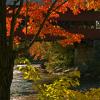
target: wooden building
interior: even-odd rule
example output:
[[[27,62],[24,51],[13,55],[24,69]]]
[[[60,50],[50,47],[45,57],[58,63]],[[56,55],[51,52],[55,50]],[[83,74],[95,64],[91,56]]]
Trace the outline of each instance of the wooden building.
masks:
[[[96,39],[100,39],[100,11],[83,11],[79,14],[78,15],[74,15],[70,10],[69,12],[65,13],[67,14],[61,15],[61,18],[57,20],[59,20],[59,25],[60,25],[64,28],[70,32],[79,33],[81,33],[85,35],[85,39],[95,40]]]

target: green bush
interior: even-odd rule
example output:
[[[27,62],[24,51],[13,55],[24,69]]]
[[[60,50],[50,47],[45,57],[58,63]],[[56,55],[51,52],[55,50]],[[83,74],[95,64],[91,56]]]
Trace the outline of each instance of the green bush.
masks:
[[[43,83],[41,83],[41,80],[46,79],[42,76],[41,78],[41,75],[39,71],[40,70],[32,66],[28,65],[27,67],[23,68],[24,67],[19,67],[18,71],[19,70],[23,72],[23,75],[24,79],[32,80],[33,82],[33,87],[35,87],[34,90],[35,88],[38,92],[38,100],[100,100],[100,88],[96,89],[96,88],[91,89],[87,91],[80,92],[80,91],[74,89],[74,87],[79,86],[79,82],[78,80],[80,77],[80,73],[81,72],[77,71],[70,72],[64,75],[61,75],[56,78],[54,78],[53,83],[46,84],[45,82]],[[55,76],[50,75],[53,77],[50,77],[49,76],[49,80],[53,78]]]
[[[39,68],[36,67],[29,64],[29,65],[22,67],[18,67],[17,70],[21,71],[23,74],[23,78],[27,80],[30,80],[35,81],[40,79],[40,77],[39,70],[40,72]]]
[[[72,90],[72,91],[74,94],[74,99],[69,99],[72,100],[100,100],[100,88],[96,89],[97,88],[93,88],[89,90],[84,92],[76,91]]]
[[[38,86],[39,88],[38,89],[39,93],[38,98],[39,96],[39,100],[70,100],[70,98],[74,98],[74,95],[71,89],[73,87],[75,87],[79,85],[79,83],[78,79],[80,76],[80,75],[79,71],[73,71],[75,72],[71,72],[68,74],[64,75],[60,75],[59,78],[55,79],[55,81],[51,84],[45,84],[45,83],[42,85],[39,84]]]
[[[15,59],[15,63],[14,61],[15,65],[20,64],[31,64],[29,60],[27,58],[23,57],[17,57],[19,58]]]
[[[85,91],[81,92],[77,90],[73,90],[68,87],[70,87],[78,85],[78,82],[74,82],[74,85],[72,85],[68,84],[72,81],[70,79],[70,82],[67,78],[67,80],[60,79],[59,81],[56,81],[52,84],[48,85],[44,84],[44,87],[42,87],[40,86],[41,91],[39,95],[39,100],[100,100],[100,88],[96,89],[96,88],[88,90],[89,91]]]
[[[49,49],[45,55],[45,56],[48,61],[48,62],[44,64],[48,67],[46,67],[48,71],[52,71],[50,72],[56,71],[56,69],[60,69],[59,68],[63,70],[69,68],[67,67],[72,67],[74,62],[73,63],[74,59],[74,50],[71,46],[65,47],[63,47],[59,44],[55,42],[56,43],[50,43],[51,47],[50,49],[49,47]]]
[[[72,90],[68,89],[72,84],[71,85],[72,81],[70,79],[66,79],[66,80],[62,78],[63,79],[58,80],[60,81],[56,80],[53,84],[48,85],[44,84],[41,88],[40,86],[41,90],[39,91],[41,91],[39,95],[39,100],[67,100],[73,96],[75,95],[70,91]],[[77,83],[74,82],[73,86],[77,84]]]

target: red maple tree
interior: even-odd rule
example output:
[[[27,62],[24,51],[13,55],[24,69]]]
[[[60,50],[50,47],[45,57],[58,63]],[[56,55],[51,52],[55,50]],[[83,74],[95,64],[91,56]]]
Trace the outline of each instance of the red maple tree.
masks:
[[[59,26],[55,25],[52,24],[52,20],[56,22],[57,20],[55,19],[60,17],[59,13],[67,13],[67,10],[70,9],[72,10],[74,14],[78,14],[79,13],[83,10],[89,10],[94,9],[98,6],[93,5],[93,1],[85,2],[87,1],[81,0],[67,0],[69,1],[61,0],[55,0],[55,2],[54,2],[51,0],[43,0],[41,4],[41,2],[29,2],[28,5],[24,3],[24,4],[20,12],[20,16],[23,16],[24,18],[25,19],[21,18],[22,17],[16,19],[16,23],[14,28],[14,32],[15,38],[21,40],[21,33],[24,33],[24,35],[28,36],[30,35],[34,37],[38,37],[38,36],[42,39],[44,39],[47,34],[54,36],[62,36],[67,38],[61,41],[62,45],[73,44],[75,42],[80,42],[83,37],[83,35],[81,34],[73,34],[68,32],[64,29]],[[18,27],[21,27],[21,25],[20,25],[23,20],[25,20],[26,12],[28,17],[29,15],[29,19],[27,23],[27,27],[26,28],[24,24],[24,26],[20,31],[17,31]],[[8,19],[7,17],[7,36],[9,36],[12,34],[10,33],[11,27],[11,19],[13,19],[9,17]],[[9,12],[7,13],[13,14],[13,10],[9,10]],[[27,8],[27,13],[26,11]],[[25,22],[23,23],[26,24]],[[15,11],[16,13],[16,10]]]
[[[19,18],[17,18],[15,28],[15,34],[14,43],[17,44],[21,43],[23,42],[19,42],[24,39],[24,41],[30,38],[25,38],[31,36],[31,38],[33,38],[29,47],[31,47],[32,44],[33,46],[33,41],[35,41],[35,39],[39,37],[41,40],[45,40],[45,38],[49,38],[50,41],[50,36],[53,37],[63,37],[63,39],[57,41],[63,46],[70,45],[72,45],[76,42],[80,43],[81,39],[85,36],[83,35],[78,33],[76,34],[71,33],[61,27],[57,25],[52,24],[52,22],[57,22],[57,18],[58,20],[60,16],[60,14],[68,13],[66,12],[70,9],[76,15],[80,13],[84,10],[90,10],[95,9],[99,7],[99,3],[96,1],[91,0],[87,2],[88,1],[82,0],[67,0],[69,1],[63,0],[55,0],[55,2],[54,2],[51,0],[43,0],[41,4],[41,2],[29,2],[29,0],[27,5],[25,2],[20,12]],[[8,32],[7,34],[9,37],[10,33],[11,17],[7,18],[7,26]],[[21,24],[23,20],[24,21],[23,25],[24,24],[22,28],[18,31],[17,31],[20,26],[21,28]],[[13,13],[12,9],[11,11],[10,9],[8,13]],[[30,50],[34,52],[34,48],[30,48],[32,49]],[[25,20],[26,20],[28,21],[25,22]],[[28,19],[25,18],[29,17],[28,18]],[[36,54],[39,55],[39,54],[40,53]],[[51,40],[52,42],[52,39]]]
[[[61,36],[66,38],[60,42],[62,45],[66,46],[68,44],[73,44],[75,42],[80,42],[83,37],[83,35],[78,33],[79,34],[73,34],[68,32],[64,29],[59,26],[55,25],[52,24],[52,20],[56,22],[57,20],[55,19],[60,17],[59,13],[67,13],[68,8],[69,9],[72,10],[72,11],[75,15],[81,13],[82,10],[90,10],[95,9],[99,7],[99,1],[89,0],[90,1],[82,0],[67,0],[69,1],[63,0],[55,0],[54,2],[51,0],[44,0],[41,2],[34,2],[36,1],[30,2],[28,0],[28,4],[24,3],[19,16],[23,16],[21,17],[16,19],[16,23],[14,28],[14,32],[16,43],[23,38],[20,36],[33,36],[34,39],[32,41],[38,37],[41,37],[39,38],[43,39],[48,35],[57,36]],[[7,17],[7,36],[10,36],[11,24],[11,19],[13,19],[9,17],[8,19]],[[26,17],[29,17],[28,21],[26,22],[25,21],[24,21],[24,25],[23,28],[21,25],[20,25],[23,20],[25,20],[26,20]],[[11,14],[12,12],[12,15],[14,11],[12,9],[7,13]],[[22,27],[19,31],[17,31],[18,27]],[[33,42],[29,45],[31,46]],[[16,8],[15,11],[16,13]],[[27,23],[27,27],[26,24],[26,23]],[[22,35],[20,34],[23,33]]]

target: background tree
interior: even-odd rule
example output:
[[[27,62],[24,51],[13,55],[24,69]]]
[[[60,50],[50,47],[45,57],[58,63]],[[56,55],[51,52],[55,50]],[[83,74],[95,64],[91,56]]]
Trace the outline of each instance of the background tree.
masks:
[[[30,2],[27,4],[22,1],[24,0],[14,0],[13,2],[13,6],[7,6],[6,4],[7,0],[0,0],[0,99],[3,100],[10,100],[10,88],[12,81],[13,77],[13,73],[14,61],[18,54],[24,54],[33,44],[36,41],[37,37],[41,37],[41,40],[45,39],[45,37],[47,34],[55,36],[62,36],[66,38],[63,41],[59,42],[65,46],[67,45],[65,44],[73,44],[73,42],[80,42],[80,41],[83,36],[83,35],[72,34],[67,32],[63,29],[57,26],[52,25],[52,20],[49,19],[59,18],[59,12],[61,13],[65,13],[69,7],[73,12],[75,14],[81,13],[79,12],[82,10],[88,10],[95,9],[100,6],[99,0],[93,1],[95,0],[88,0],[88,2],[83,0],[67,0],[69,1],[63,0],[45,0],[38,2]],[[30,35],[32,36],[31,40],[28,40]],[[19,6],[16,5],[19,3]],[[27,11],[26,9],[27,7]],[[25,27],[26,25],[26,29]]]

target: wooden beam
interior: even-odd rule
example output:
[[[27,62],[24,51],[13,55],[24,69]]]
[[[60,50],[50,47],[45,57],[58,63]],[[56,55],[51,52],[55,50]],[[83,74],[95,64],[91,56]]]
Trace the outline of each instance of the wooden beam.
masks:
[[[61,15],[60,20],[64,21],[62,20],[67,21],[85,21],[83,20],[88,21],[93,21],[100,20],[100,11],[89,11],[91,12],[87,11],[89,12],[84,11],[83,13],[83,11],[79,14],[78,15],[74,15],[71,11],[67,11],[69,12],[66,12],[66,14]]]
[[[67,31],[74,33],[79,33],[84,34],[86,40],[87,39],[93,40],[100,39],[100,29],[86,29],[88,30],[82,29],[67,29]]]

